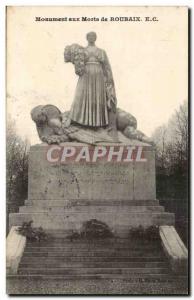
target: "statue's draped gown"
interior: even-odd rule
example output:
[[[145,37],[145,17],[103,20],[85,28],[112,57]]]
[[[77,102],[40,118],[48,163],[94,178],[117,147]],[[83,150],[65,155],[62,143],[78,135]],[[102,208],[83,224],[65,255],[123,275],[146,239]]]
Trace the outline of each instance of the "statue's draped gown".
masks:
[[[106,83],[112,80],[113,82],[111,69],[105,51],[94,46],[85,48],[86,58],[85,69],[84,74],[80,76],[77,85],[74,100],[71,108],[70,115],[71,120],[82,125],[94,127],[100,127],[107,126],[109,122],[108,123],[107,92]]]

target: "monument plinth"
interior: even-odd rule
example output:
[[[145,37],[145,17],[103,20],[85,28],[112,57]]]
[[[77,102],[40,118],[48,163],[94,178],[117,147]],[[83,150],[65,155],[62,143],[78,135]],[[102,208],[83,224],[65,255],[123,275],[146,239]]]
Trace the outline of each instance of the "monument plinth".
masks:
[[[49,146],[44,144],[31,147],[29,161],[29,175],[28,200],[40,201],[57,200],[88,200],[92,201],[101,199],[106,200],[156,200],[155,187],[155,152],[149,145],[145,146],[137,141],[136,145],[120,145],[109,144],[97,146],[91,146],[79,143],[64,143],[60,145]]]
[[[80,230],[84,222],[93,219],[97,219],[106,223],[116,235],[123,236],[128,235],[130,228],[141,225],[145,227],[153,225],[173,225],[174,221],[173,214],[165,213],[163,207],[159,206],[156,196],[155,187],[155,151],[153,147],[145,143],[138,141],[125,141],[125,143],[110,144],[106,143],[95,146],[79,143],[63,143],[59,145],[51,145],[43,144],[32,146],[30,150],[29,161],[29,176],[28,199],[23,207],[20,207],[20,213],[10,215],[10,226],[15,225],[21,225],[23,221],[28,221],[33,220],[35,226],[41,226],[47,230],[63,230],[67,232],[71,231]]]

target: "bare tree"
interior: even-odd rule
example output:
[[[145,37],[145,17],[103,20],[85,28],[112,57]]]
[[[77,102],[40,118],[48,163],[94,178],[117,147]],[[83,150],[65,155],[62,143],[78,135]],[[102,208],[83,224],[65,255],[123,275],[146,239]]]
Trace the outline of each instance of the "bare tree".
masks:
[[[7,186],[7,202],[8,206],[13,208],[18,206],[22,204],[26,196],[27,191],[28,173],[27,175],[28,169],[28,159],[29,143],[27,139],[23,140],[17,135],[15,128],[15,123],[9,117],[7,124],[7,145],[6,150],[7,156],[6,154]]]
[[[157,164],[158,168],[164,172],[170,174],[176,171],[184,172],[187,171],[188,157],[188,105],[186,101],[185,101],[174,114],[170,119],[167,125],[160,126],[153,132],[152,138],[155,142],[157,153],[156,151]]]
[[[187,243],[188,237],[188,161],[188,104],[186,100],[172,116],[167,124],[157,128],[154,132],[152,137],[156,147],[156,172],[157,192],[157,196],[160,201],[166,208],[166,209],[175,213],[175,226],[186,244]]]
[[[152,138],[155,144],[157,150],[156,153],[156,164],[158,169],[160,169],[164,170],[166,167],[166,149],[167,139],[166,137],[167,133],[167,129],[166,125],[162,125],[155,130],[153,136],[152,134]]]

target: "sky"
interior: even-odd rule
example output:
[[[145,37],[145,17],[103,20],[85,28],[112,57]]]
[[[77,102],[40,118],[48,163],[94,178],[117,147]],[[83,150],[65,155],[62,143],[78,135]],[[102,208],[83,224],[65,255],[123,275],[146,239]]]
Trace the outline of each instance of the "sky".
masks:
[[[88,31],[95,31],[97,35],[96,45],[106,51],[112,68],[118,103],[118,107],[129,112],[136,117],[139,130],[150,136],[156,127],[168,122],[170,117],[183,101],[188,99],[188,31],[187,7],[62,7],[51,6],[47,7],[11,7],[7,9],[7,113],[15,122],[17,131],[23,138],[27,137],[31,144],[40,143],[36,130],[35,125],[31,119],[30,112],[36,105],[52,104],[58,107],[62,112],[70,109],[73,100],[78,78],[74,71],[74,66],[70,63],[65,63],[63,55],[65,46],[75,43],[84,46],[88,45],[85,37]],[[108,18],[108,21],[94,21],[36,22],[35,17],[54,17],[81,18],[82,16],[90,18]],[[119,21],[109,21],[110,17],[124,17],[140,17],[142,21]],[[145,22],[146,16],[156,17],[158,21]]]

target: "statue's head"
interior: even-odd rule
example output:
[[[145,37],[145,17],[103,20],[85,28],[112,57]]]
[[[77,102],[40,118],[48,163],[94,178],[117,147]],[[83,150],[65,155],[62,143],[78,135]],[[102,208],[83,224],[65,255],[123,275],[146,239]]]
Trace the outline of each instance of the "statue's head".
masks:
[[[62,119],[60,110],[55,106],[53,105],[47,104],[49,105],[39,105],[32,109],[31,113],[31,117],[34,122],[35,122],[37,126],[49,125],[51,127],[56,126],[61,127],[61,121]]]
[[[87,33],[86,37],[89,43],[95,43],[95,42],[97,38],[97,36],[95,32],[90,32],[88,33]]]
[[[39,126],[45,123],[46,123],[47,119],[47,118],[43,109],[44,106],[43,105],[39,105],[32,109],[31,114],[32,120]]]

